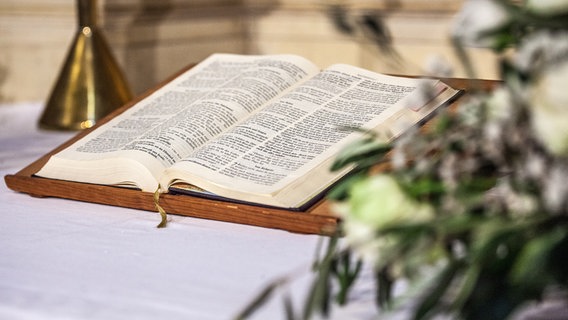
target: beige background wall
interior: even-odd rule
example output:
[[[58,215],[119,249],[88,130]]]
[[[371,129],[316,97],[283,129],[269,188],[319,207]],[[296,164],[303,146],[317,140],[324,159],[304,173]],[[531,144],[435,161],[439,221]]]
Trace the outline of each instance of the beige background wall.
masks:
[[[455,59],[448,41],[449,28],[453,17],[463,1],[457,0],[376,0],[372,1],[342,0],[331,1],[310,0],[99,0],[100,24],[117,59],[126,74],[132,88],[137,93],[141,93],[186,65],[200,60],[214,52],[257,53],[298,53],[310,59],[322,67],[337,62],[349,63],[382,72],[422,75],[434,57],[449,61],[455,68],[454,76],[464,76]],[[0,103],[27,101],[44,101],[49,93],[76,30],[75,13],[75,0],[0,0]],[[379,18],[388,28],[401,59],[397,63],[379,50],[375,44],[359,30],[350,35],[339,32],[330,18],[329,9],[332,4],[339,4],[348,9],[348,22],[356,23],[365,13]],[[479,78],[497,78],[492,55],[482,49],[470,49],[478,62]]]

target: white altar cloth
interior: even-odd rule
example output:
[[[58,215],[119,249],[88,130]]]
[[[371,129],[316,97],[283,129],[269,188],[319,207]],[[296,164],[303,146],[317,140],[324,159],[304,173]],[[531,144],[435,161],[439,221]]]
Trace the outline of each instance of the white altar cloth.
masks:
[[[290,292],[296,309],[300,309],[310,285],[310,269],[320,236],[295,234],[284,231],[171,215],[167,228],[157,229],[160,218],[158,213],[52,198],[39,199],[12,191],[2,182],[0,186],[0,320],[163,320],[187,320],[232,319],[269,283],[286,275],[300,275],[284,292],[279,292],[250,319],[286,319],[282,301],[283,293]],[[0,106],[0,176],[15,173],[71,137],[75,133],[40,131],[35,127],[42,108],[41,103]],[[345,308],[334,306],[331,319],[386,319],[374,306],[372,271],[367,266],[350,295],[351,303]],[[558,309],[554,303],[543,303],[551,319],[565,319],[563,304]],[[388,320],[409,318],[404,309],[389,315]],[[529,312],[540,310],[535,308],[514,318],[518,320],[532,319]]]
[[[0,183],[0,319],[231,319],[270,281],[296,270],[310,268],[319,236],[294,234],[290,232],[171,215],[167,229],[156,229],[160,217],[157,213],[51,198],[38,199],[9,190],[4,183]],[[15,173],[72,136],[68,133],[40,131],[35,127],[42,108],[40,103],[0,106],[0,176]],[[252,318],[258,319],[285,319],[281,297],[277,296]],[[306,280],[295,281],[291,288],[298,305],[310,282]]]

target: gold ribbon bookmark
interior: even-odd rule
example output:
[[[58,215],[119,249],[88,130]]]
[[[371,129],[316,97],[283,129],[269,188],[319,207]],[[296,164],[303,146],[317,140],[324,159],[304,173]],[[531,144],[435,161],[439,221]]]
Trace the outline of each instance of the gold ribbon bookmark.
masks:
[[[167,213],[159,203],[159,199],[160,195],[161,187],[159,184],[158,187],[153,196],[154,202],[156,208],[160,214],[161,218],[161,222],[157,225],[157,228],[162,228],[166,227],[167,223]]]

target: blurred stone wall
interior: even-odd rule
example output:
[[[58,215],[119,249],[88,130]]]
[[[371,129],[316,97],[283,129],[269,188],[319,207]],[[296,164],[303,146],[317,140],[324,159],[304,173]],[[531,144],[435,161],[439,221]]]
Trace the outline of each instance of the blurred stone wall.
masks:
[[[133,90],[137,95],[154,86],[185,66],[198,61],[215,52],[225,52],[255,54],[296,53],[307,57],[322,67],[335,63],[348,63],[381,72],[418,75],[426,73],[434,61],[445,60],[455,67],[455,76],[464,76],[448,42],[449,29],[453,17],[463,1],[459,0],[338,0],[332,1],[306,0],[98,0],[100,25]],[[75,17],[75,0],[0,0],[0,104],[27,101],[44,101],[51,89],[77,28]],[[481,78],[497,78],[491,54],[483,49],[471,49]],[[367,29],[373,23],[385,29],[385,35],[397,54],[396,59],[381,47],[384,43]]]

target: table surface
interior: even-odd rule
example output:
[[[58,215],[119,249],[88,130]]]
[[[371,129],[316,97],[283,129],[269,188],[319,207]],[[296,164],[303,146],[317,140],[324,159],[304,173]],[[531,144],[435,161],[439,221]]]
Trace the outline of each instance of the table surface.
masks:
[[[157,213],[51,198],[35,198],[9,190],[2,182],[0,188],[0,319],[231,319],[270,282],[284,275],[295,274],[302,275],[289,286],[298,308],[311,280],[308,270],[313,260],[320,237],[312,235],[295,234],[282,231],[172,215],[168,228],[156,229],[159,218]],[[55,147],[72,137],[74,133],[41,131],[35,127],[42,108],[40,103],[0,105],[0,175],[13,174]],[[282,296],[277,295],[252,318],[261,319],[283,319]],[[342,317],[352,311],[345,311]]]
[[[326,242],[324,237],[173,215],[167,228],[156,229],[159,219],[158,213],[52,198],[36,198],[9,190],[4,183],[0,183],[0,320],[121,319],[232,319],[271,282],[285,276],[294,276],[293,280],[250,319],[285,319],[282,300],[284,294],[290,293],[296,308],[300,310],[312,276],[309,271],[319,244]],[[41,156],[72,137],[75,133],[40,131],[35,127],[43,106],[39,103],[0,105],[0,176],[15,173]],[[332,319],[374,319],[385,315],[374,307],[372,271],[367,265],[350,294],[350,304],[345,308],[333,307]],[[566,306],[562,303],[543,304],[549,315],[565,315]],[[406,319],[408,309],[390,315],[389,319]],[[404,282],[398,291],[405,292]],[[521,316],[514,319],[534,319]]]

